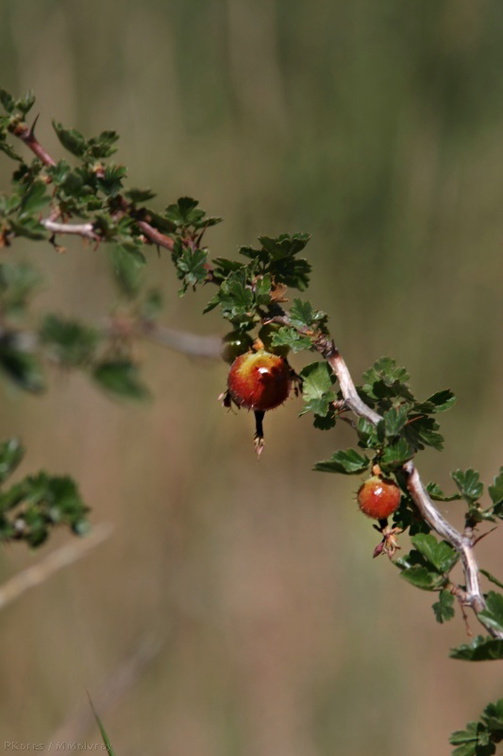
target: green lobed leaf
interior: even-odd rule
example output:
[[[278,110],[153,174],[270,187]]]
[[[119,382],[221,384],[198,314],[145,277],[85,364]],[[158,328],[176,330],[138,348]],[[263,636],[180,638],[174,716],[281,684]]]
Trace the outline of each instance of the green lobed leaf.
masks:
[[[492,756],[496,750],[494,744],[489,742],[489,735],[484,725],[479,722],[468,722],[466,730],[456,731],[451,735],[449,742],[453,745],[459,746],[452,751],[452,756]]]
[[[51,528],[64,523],[78,534],[82,534],[87,527],[86,514],[88,509],[82,500],[75,482],[67,476],[51,476],[42,471],[35,475],[26,477],[0,496],[0,509],[4,514],[0,531],[0,540],[23,540],[33,547],[40,546],[47,538]],[[9,528],[9,523],[15,520],[15,528]],[[4,513],[12,511],[9,519]]]
[[[32,91],[28,91],[24,96],[16,101],[15,104],[16,109],[25,117],[34,105],[36,99],[34,94]]]
[[[136,204],[140,203],[144,203],[148,201],[157,195],[149,189],[145,189],[131,188],[124,193],[127,198],[132,202]]]
[[[96,159],[107,158],[116,152],[114,145],[119,140],[119,136],[114,130],[107,130],[102,132],[96,137],[89,139],[87,143],[87,152],[90,158]]]
[[[440,572],[436,566],[418,549],[413,549],[407,554],[399,558],[395,561],[395,565],[402,571],[401,576],[415,586],[424,590],[437,590],[446,586],[447,580],[444,574]],[[427,536],[428,534],[421,532],[415,534],[413,538],[419,538],[418,545],[423,543],[419,537]]]
[[[443,436],[438,432],[439,426],[437,422],[432,417],[414,414],[409,416],[409,420],[404,431],[404,435],[416,451],[421,450],[428,446],[432,447],[438,450],[443,450]]]
[[[445,541],[438,542],[432,534],[425,534],[421,533],[412,537],[411,541],[415,547],[429,564],[435,568],[440,574],[448,573],[458,561],[459,557],[456,551]]]
[[[183,287],[181,293],[185,292],[188,287],[193,287],[198,284],[202,284],[206,280],[207,274],[206,262],[207,260],[207,251],[203,249],[197,249],[193,250],[186,248],[176,262],[177,272],[179,278],[183,279]]]
[[[275,238],[264,236],[259,237],[262,246],[269,254],[273,260],[277,260],[294,256],[304,249],[310,239],[310,234],[304,233],[299,233],[292,236],[288,234],[283,234]]]
[[[493,484],[488,487],[488,492],[494,506],[494,514],[500,517],[503,517],[503,467],[501,467],[499,473],[494,479]]]
[[[248,283],[245,269],[241,269],[233,272],[223,281],[218,292],[205,309],[206,312],[218,304],[220,305],[223,317],[231,322],[236,328],[245,329],[253,327],[256,320],[254,312],[254,294],[252,289]]]
[[[292,327],[286,326],[281,326],[272,336],[271,342],[272,346],[287,346],[295,353],[306,350],[310,350],[312,347],[312,343],[310,337],[301,335],[297,330]]]
[[[491,729],[498,738],[499,743],[503,738],[503,698],[493,703],[489,703],[485,708],[482,718],[487,727]]]
[[[446,502],[460,499],[463,497],[459,494],[454,494],[449,496],[445,495],[439,485],[433,482],[429,482],[426,486],[427,491],[430,496],[433,500]]]
[[[236,261],[228,260],[224,258],[215,258],[213,261],[213,276],[217,283],[221,283],[231,273],[238,271],[243,271],[245,267],[242,263]]]
[[[316,463],[313,469],[316,471],[339,473],[351,475],[363,473],[367,470],[370,464],[370,460],[364,455],[359,454],[356,450],[349,449],[347,450],[339,450],[328,460]]]
[[[404,569],[400,572],[400,576],[415,587],[425,590],[437,590],[442,583],[439,574],[435,572],[432,572],[426,567],[418,565],[414,565],[414,566]]]
[[[378,430],[374,424],[364,417],[361,417],[357,419],[356,428],[359,439],[359,445],[365,448],[379,448],[382,444],[382,440],[378,436]]]
[[[0,101],[4,108],[8,113],[12,113],[15,108],[15,101],[13,97],[4,89],[0,87]]]
[[[25,214],[33,214],[38,212],[48,205],[51,199],[47,192],[47,187],[45,183],[41,181],[34,181],[28,189],[23,194],[21,205],[21,217]]]
[[[295,298],[292,304],[289,315],[292,326],[299,329],[306,328],[313,331],[316,331],[324,328],[327,317],[324,312],[314,309],[309,301],[304,302],[299,299]]]
[[[205,215],[205,211],[197,207],[199,202],[189,197],[180,197],[177,202],[168,206],[165,212],[166,217],[177,226],[195,226],[199,225]]]
[[[454,605],[454,595],[448,590],[444,589],[439,592],[439,600],[433,604],[433,609],[437,622],[443,623],[453,618],[455,614]]]
[[[127,170],[124,166],[114,165],[112,166],[107,166],[102,175],[97,176],[96,183],[99,189],[108,197],[114,197],[122,191],[122,179],[127,175]]]
[[[271,300],[272,280],[270,274],[265,274],[256,279],[254,289],[256,307],[263,307],[269,305]]]
[[[321,396],[328,391],[331,391],[336,379],[328,363],[319,361],[308,365],[303,368],[300,373],[303,383],[303,393],[306,399],[316,396]]]
[[[483,485],[480,481],[479,473],[470,468],[466,471],[456,470],[451,475],[463,497],[470,505],[474,503],[483,495]]]
[[[382,381],[386,386],[391,387],[396,383],[406,384],[409,380],[409,376],[405,368],[398,367],[396,361],[389,357],[382,357],[376,361],[372,367],[363,374],[365,384],[371,386]]]
[[[320,430],[329,430],[336,425],[336,418],[335,413],[333,409],[329,409],[329,410],[325,416],[323,416],[316,414],[313,421],[313,426]]]
[[[424,413],[429,414],[443,412],[451,408],[456,403],[456,397],[450,389],[446,389],[435,393],[424,402],[415,404],[414,409],[417,413]]]
[[[391,471],[396,469],[401,466],[413,456],[414,451],[406,439],[401,438],[394,443],[388,444],[384,449],[380,458],[381,467],[386,471]]]
[[[67,151],[78,157],[83,157],[87,149],[87,141],[81,133],[74,129],[67,129],[60,123],[54,120],[53,119],[52,124],[60,142]]]
[[[309,411],[313,412],[317,416],[323,417],[327,416],[336,397],[335,391],[333,389],[335,378],[327,362],[315,362],[303,368],[300,374],[302,379],[302,392],[305,405],[301,413],[304,414]]]
[[[486,608],[479,613],[479,617],[485,626],[493,629],[499,632],[503,632],[503,595],[490,590],[486,597]]]
[[[147,388],[141,381],[138,366],[126,359],[110,359],[103,361],[96,366],[93,372],[93,376],[100,386],[112,394],[122,397],[137,400],[144,400],[149,398],[150,394]]]
[[[409,405],[401,404],[402,405],[395,406],[383,413],[384,425],[384,429],[386,437],[391,438],[398,436],[406,424],[408,419],[408,415]]]
[[[295,256],[303,249],[309,240],[310,235],[301,233],[292,235],[283,234],[275,238],[265,236],[259,237],[262,247],[257,249],[249,246],[241,247],[239,252],[250,259],[261,272],[269,272],[276,285],[281,284],[304,291],[308,285],[311,266],[305,259],[299,259]]]
[[[470,643],[464,644],[452,649],[449,654],[451,658],[468,661],[483,661],[503,659],[503,640],[483,636],[479,635],[473,639]]]

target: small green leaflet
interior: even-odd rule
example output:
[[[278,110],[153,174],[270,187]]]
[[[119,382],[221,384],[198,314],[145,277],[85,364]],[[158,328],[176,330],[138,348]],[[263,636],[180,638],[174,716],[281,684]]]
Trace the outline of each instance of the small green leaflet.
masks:
[[[453,618],[455,614],[454,605],[455,600],[453,594],[448,590],[444,589],[439,592],[439,599],[432,606],[437,622],[443,623]]]
[[[489,628],[498,632],[503,632],[503,595],[494,591],[490,591],[486,597],[486,608],[480,612],[478,616],[482,620],[484,625]]]
[[[494,506],[493,511],[496,516],[503,517],[503,467],[501,467],[497,476],[495,477],[492,485],[488,487],[488,491]]]
[[[367,470],[370,464],[370,460],[365,456],[352,449],[335,452],[331,459],[316,464],[313,469],[317,471],[339,473],[351,475],[363,473]]]
[[[286,326],[282,326],[272,335],[272,346],[288,346],[294,353],[311,349],[312,347],[312,343],[310,337],[301,335],[299,332],[292,327]]]
[[[470,468],[465,471],[458,470],[454,471],[451,475],[463,497],[469,504],[474,504],[482,495],[484,486],[479,479],[480,478],[479,473]]]
[[[316,415],[323,417],[327,415],[330,409],[331,405],[336,399],[336,395],[333,386],[335,382],[335,378],[326,362],[317,362],[306,366],[300,373],[303,382],[302,387],[305,406],[300,414],[304,414],[311,411]]]
[[[469,643],[461,645],[450,650],[450,657],[455,659],[469,661],[479,661],[498,660],[503,659],[503,640],[483,636],[479,635]]]
[[[419,533],[411,538],[412,543],[428,563],[434,567],[440,573],[448,573],[455,565],[459,557],[456,551],[445,541],[438,542],[434,536],[430,534]]]
[[[294,298],[289,315],[292,326],[298,329],[306,328],[312,330],[316,330],[325,325],[327,317],[324,312],[314,309],[309,301],[304,302],[297,298]]]

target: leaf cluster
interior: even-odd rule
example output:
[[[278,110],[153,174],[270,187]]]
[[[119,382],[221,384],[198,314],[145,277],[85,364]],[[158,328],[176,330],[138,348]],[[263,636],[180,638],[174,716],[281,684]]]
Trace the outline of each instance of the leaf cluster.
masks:
[[[417,400],[409,386],[409,374],[391,358],[385,357],[377,361],[363,376],[364,382],[359,391],[363,400],[384,418],[374,427],[367,422],[359,423],[358,434],[362,445],[380,450],[379,462],[383,470],[392,471],[414,456],[419,451],[429,447],[439,450],[443,449],[443,438],[439,431],[439,426],[434,416],[451,408],[456,400],[453,393],[448,389],[437,392],[424,401]]]
[[[420,401],[415,398],[408,383],[409,377],[405,369],[398,366],[392,358],[384,357],[377,361],[374,366],[364,373],[364,383],[358,390],[361,397],[368,405],[380,414],[382,419],[376,424],[363,417],[357,419],[355,427],[360,447],[371,451],[374,464],[378,463],[384,473],[393,473],[418,452],[429,446],[439,450],[443,447],[443,439],[434,415],[447,410],[453,405],[455,398],[450,389],[437,392],[424,401]],[[312,410],[315,415],[315,425],[320,426],[319,416],[325,418],[325,427],[332,427],[337,416],[332,402],[336,399],[342,400],[342,394],[334,396],[329,387],[328,400],[313,406],[308,395],[307,411]],[[371,460],[363,456],[358,470],[351,464],[340,467],[341,459],[319,463],[315,469],[353,474],[363,472],[369,465]]]
[[[468,723],[465,730],[455,731],[450,738],[450,744],[457,746],[452,752],[452,756],[491,756],[496,753],[496,744],[503,742],[503,698],[486,706],[479,721]]]
[[[27,392],[37,394],[46,388],[45,365],[51,365],[63,370],[80,369],[87,373],[102,388],[113,395],[135,399],[145,399],[150,395],[140,377],[139,367],[130,357],[129,337],[134,331],[136,320],[120,322],[116,329],[103,330],[54,313],[46,313],[35,327],[29,329],[26,325],[30,301],[40,282],[38,275],[28,264],[0,264],[0,373],[10,383]],[[139,313],[136,317],[146,319],[155,317],[157,300],[153,291],[138,303]]]
[[[88,510],[81,497],[75,482],[69,476],[52,476],[43,471],[26,477],[9,487],[4,486],[6,480],[15,470],[23,458],[24,450],[18,439],[10,438],[0,444],[0,542],[23,541],[32,547],[37,547],[46,541],[51,530],[58,525],[66,525],[75,534],[83,534],[88,528],[86,517]]]
[[[408,554],[396,560],[395,564],[401,571],[401,576],[414,586],[424,590],[445,592],[449,585],[449,574],[457,562],[459,555],[447,541],[439,541],[430,533],[418,533],[410,537],[414,547]],[[435,612],[438,620],[442,622],[451,617],[452,603],[444,593],[439,600],[440,605],[436,605]]]
[[[282,305],[287,287],[303,290],[307,286],[310,266],[306,260],[296,256],[304,249],[310,238],[307,234],[298,233],[293,235],[283,234],[276,238],[260,237],[261,248],[241,247],[238,251],[249,260],[245,263],[222,258],[215,259],[210,281],[218,285],[218,290],[205,308],[205,313],[219,306],[223,318],[229,321],[235,330],[250,331],[258,324],[285,315]],[[298,329],[286,327],[280,329],[274,338],[273,345],[294,347],[294,343],[299,341]],[[312,323],[317,321],[319,327],[325,315],[316,313],[307,302]],[[292,308],[294,313],[306,306],[295,299]],[[310,348],[311,342],[305,337],[300,348]]]

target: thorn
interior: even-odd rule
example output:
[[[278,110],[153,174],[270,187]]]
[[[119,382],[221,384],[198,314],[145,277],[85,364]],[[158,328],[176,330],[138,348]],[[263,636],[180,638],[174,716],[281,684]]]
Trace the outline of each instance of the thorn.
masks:
[[[35,128],[37,123],[40,116],[40,114],[37,114],[29,131],[28,136],[29,139],[34,139],[35,135]]]
[[[479,536],[474,540],[473,545],[474,546],[480,541],[487,536],[493,532],[497,529],[497,525],[488,531],[484,533]]]

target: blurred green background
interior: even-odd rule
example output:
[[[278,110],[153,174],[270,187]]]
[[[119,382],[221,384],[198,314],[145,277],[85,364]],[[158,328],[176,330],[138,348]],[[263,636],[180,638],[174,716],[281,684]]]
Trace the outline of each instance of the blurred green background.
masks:
[[[43,468],[76,476],[95,522],[113,522],[114,538],[2,611],[0,666],[0,739],[25,742],[98,742],[97,729],[86,730],[87,690],[93,696],[118,754],[293,756],[448,753],[447,736],[502,693],[497,665],[473,666],[447,659],[448,648],[467,639],[461,618],[443,627],[434,622],[431,597],[406,585],[385,558],[370,559],[378,535],[356,510],[354,493],[360,481],[310,472],[314,462],[353,442],[347,428],[315,433],[294,399],[266,418],[266,450],[259,464],[252,453],[252,417],[225,413],[216,399],[226,382],[226,365],[191,361],[179,354],[142,344],[139,353],[156,400],[146,408],[109,401],[80,375],[53,375],[49,392],[41,399],[9,393],[2,398],[3,436],[20,433],[29,450],[20,475]],[[114,128],[122,135],[117,159],[128,165],[131,184],[156,190],[160,209],[183,194],[197,197],[208,212],[226,219],[206,237],[214,254],[227,256],[259,235],[308,230],[314,236],[307,250],[314,268],[309,299],[329,314],[333,333],[356,378],[378,357],[387,353],[409,368],[419,396],[451,386],[460,404],[443,421],[447,451],[422,455],[423,476],[448,487],[451,468],[474,466],[489,480],[501,465],[503,277],[503,6],[500,1],[302,0],[121,0],[0,0],[0,84],[18,96],[31,88],[37,93],[38,135],[53,155],[63,154],[49,125],[52,117],[89,135]],[[36,307],[98,320],[106,314],[113,292],[106,255],[74,241],[60,257],[49,246],[17,244],[3,256],[36,262],[47,278]],[[226,333],[216,314],[200,317],[207,291],[179,300],[170,260],[150,250],[149,273],[166,291],[165,324],[199,333]],[[2,581],[70,539],[61,532],[40,553],[9,546],[0,557]],[[497,535],[480,544],[483,565],[501,577]],[[7,189],[11,162],[0,155],[0,189]],[[445,506],[447,515],[459,523],[456,503]]]

